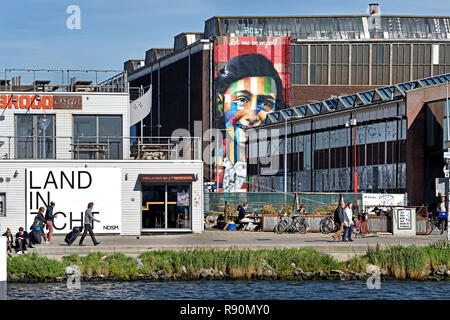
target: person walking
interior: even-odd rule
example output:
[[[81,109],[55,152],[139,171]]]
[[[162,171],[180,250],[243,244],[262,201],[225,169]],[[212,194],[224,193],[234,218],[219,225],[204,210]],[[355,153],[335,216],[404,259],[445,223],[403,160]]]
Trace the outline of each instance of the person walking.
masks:
[[[342,240],[346,242],[349,241],[353,241],[351,238],[352,232],[353,218],[352,220],[353,214],[352,210],[353,206],[351,202],[349,202],[344,210],[343,221],[344,228]],[[348,238],[346,240],[346,238],[348,234]]]
[[[94,246],[96,246],[100,244],[95,238],[94,233],[92,227],[93,221],[100,223],[101,221],[94,218],[92,212],[92,211],[94,204],[95,203],[91,202],[88,205],[87,209],[85,210],[84,219],[84,231],[79,243],[79,246],[85,246],[83,242],[88,231],[93,242]]]
[[[334,213],[334,220],[337,230],[332,236],[335,242],[336,241],[340,241],[343,232],[344,224],[343,226],[344,214],[345,204],[342,200],[336,209]]]
[[[445,196],[442,196],[438,207],[438,211],[439,227],[441,230],[441,234],[443,234],[444,229],[447,229],[447,222],[448,212],[446,203],[445,198]]]
[[[54,219],[58,215],[53,213],[53,208],[55,207],[55,203],[52,201],[51,201],[49,206],[47,207],[45,215],[45,223],[47,227],[48,230],[46,244],[50,244],[51,243],[51,239],[53,232]]]

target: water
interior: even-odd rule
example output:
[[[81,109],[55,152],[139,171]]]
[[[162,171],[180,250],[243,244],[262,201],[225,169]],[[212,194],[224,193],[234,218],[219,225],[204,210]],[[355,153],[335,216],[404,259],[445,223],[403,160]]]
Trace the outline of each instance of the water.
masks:
[[[397,281],[382,281],[380,289],[368,290],[365,281],[202,281],[170,282],[136,281],[134,282],[99,282],[95,283],[81,282],[81,289],[67,289],[66,283],[54,283],[22,284],[12,283],[8,284],[8,300],[19,299],[35,300],[48,299],[63,300],[67,299],[74,300],[118,299],[129,300],[143,300],[214,299],[255,299],[266,300],[289,299],[298,300],[309,299],[329,300],[342,299],[347,300],[364,299],[450,299],[450,281],[433,282]]]

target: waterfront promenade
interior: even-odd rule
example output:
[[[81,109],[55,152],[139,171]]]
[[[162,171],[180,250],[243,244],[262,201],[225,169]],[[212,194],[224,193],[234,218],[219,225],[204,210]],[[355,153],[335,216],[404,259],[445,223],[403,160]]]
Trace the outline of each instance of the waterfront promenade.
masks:
[[[120,252],[130,256],[137,256],[145,251],[171,249],[176,250],[199,248],[230,248],[253,249],[297,248],[310,247],[324,253],[329,254],[341,261],[345,260],[355,255],[364,255],[369,247],[375,248],[378,243],[382,248],[392,245],[418,245],[423,246],[440,239],[446,238],[446,234],[442,235],[436,233],[426,236],[401,237],[388,234],[371,234],[366,238],[357,238],[352,242],[334,242],[330,235],[324,235],[319,233],[295,234],[277,234],[270,232],[217,231],[205,231],[204,233],[172,234],[160,234],[140,236],[98,235],[96,239],[102,243],[97,246],[93,246],[89,237],[84,241],[85,247],[78,246],[79,238],[71,246],[67,246],[62,235],[54,235],[52,244],[47,245],[43,244],[37,245],[35,249],[30,249],[29,253],[34,252],[52,258],[60,259],[65,255],[74,254],[85,255],[91,252],[113,253]]]

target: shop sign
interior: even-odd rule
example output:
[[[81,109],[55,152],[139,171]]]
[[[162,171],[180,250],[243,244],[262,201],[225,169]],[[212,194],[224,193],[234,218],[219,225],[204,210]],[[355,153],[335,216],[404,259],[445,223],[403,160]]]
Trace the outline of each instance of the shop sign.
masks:
[[[93,212],[94,218],[101,221],[100,223],[93,221],[93,232],[104,233],[120,233],[121,229],[121,168],[33,168],[27,170],[26,189],[26,199],[27,229],[29,231],[40,206],[46,208],[51,201],[55,202],[54,213],[58,214],[54,221],[54,233],[65,234],[71,231],[73,227],[84,225],[84,214],[89,202],[94,202]]]
[[[0,109],[44,109],[53,109],[53,95],[0,95]]]
[[[81,110],[82,108],[82,97],[81,95],[77,96],[60,96],[55,95],[53,98],[53,109],[74,110]]]
[[[139,180],[143,183],[155,183],[176,182],[190,182],[198,180],[195,174],[142,174],[140,175],[139,176]]]

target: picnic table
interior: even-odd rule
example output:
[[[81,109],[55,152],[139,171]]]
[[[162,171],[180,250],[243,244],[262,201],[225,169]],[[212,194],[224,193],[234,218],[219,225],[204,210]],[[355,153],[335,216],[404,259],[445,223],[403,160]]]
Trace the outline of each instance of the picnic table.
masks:
[[[95,159],[99,158],[101,159],[105,159],[105,154],[109,151],[107,143],[97,143],[83,142],[81,143],[76,143],[70,144],[72,148],[69,152],[73,152],[74,156],[74,159],[79,159],[80,152],[81,153],[88,153],[90,159]]]

